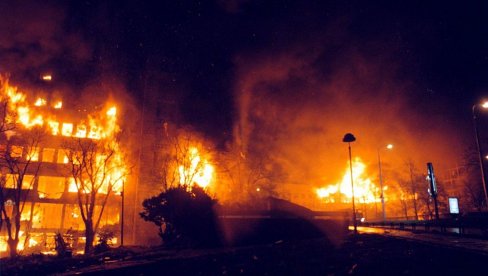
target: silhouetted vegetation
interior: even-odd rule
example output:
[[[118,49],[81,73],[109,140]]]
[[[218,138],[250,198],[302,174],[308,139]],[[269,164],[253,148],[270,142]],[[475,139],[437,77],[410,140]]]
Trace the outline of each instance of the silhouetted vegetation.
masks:
[[[144,211],[139,214],[144,220],[152,222],[159,227],[159,234],[162,239],[164,244],[168,246],[201,246],[206,247],[220,245],[219,236],[214,209],[217,201],[213,199],[201,188],[197,186],[190,187],[185,185],[171,188],[164,192],[143,201]]]

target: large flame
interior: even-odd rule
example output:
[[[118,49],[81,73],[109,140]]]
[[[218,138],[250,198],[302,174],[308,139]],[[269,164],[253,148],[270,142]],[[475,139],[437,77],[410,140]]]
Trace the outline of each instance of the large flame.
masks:
[[[11,119],[28,129],[37,126],[44,126],[48,128],[52,135],[56,136],[59,135],[70,137],[97,139],[107,138],[113,136],[119,129],[116,123],[117,119],[117,110],[116,106],[108,104],[103,111],[92,114],[88,114],[86,121],[76,122],[67,122],[57,118],[59,116],[54,111],[63,108],[63,100],[57,99],[50,103],[44,98],[38,97],[33,101],[29,101],[26,93],[21,92],[18,88],[9,84],[8,79],[4,76],[0,75],[0,98],[8,103],[7,108],[9,113],[13,115]]]
[[[194,183],[203,188],[209,187],[214,173],[214,168],[208,161],[201,158],[198,149],[195,147],[190,147],[188,154],[188,161],[183,163],[189,162],[187,166],[181,164],[178,169],[179,175],[180,184],[186,184],[190,185],[194,184]]]
[[[16,87],[9,84],[8,78],[0,74],[0,99],[4,100],[7,104],[7,108],[10,115],[9,119],[13,123],[17,123],[27,129],[37,126],[44,127],[54,136],[59,136],[94,139],[105,139],[113,137],[120,129],[117,123],[117,107],[113,104],[106,104],[105,108],[98,112],[94,112],[87,115],[86,119],[75,123],[63,120],[60,116],[58,110],[63,107],[63,103],[61,99],[57,99],[50,103],[44,97],[38,97],[33,101],[29,101],[27,94],[22,92]],[[121,177],[126,174],[126,170],[118,143],[115,147],[115,156],[111,157],[112,162],[116,164],[110,170],[110,174],[107,183],[113,185],[114,192],[120,192],[122,187],[123,177]],[[32,161],[38,161],[38,149],[30,154]],[[108,190],[108,186],[104,185],[99,192],[106,193]],[[76,188],[70,183],[69,192],[76,192]]]
[[[365,175],[366,169],[366,165],[357,157],[353,162],[353,169],[354,195],[356,201],[367,203],[379,202],[379,188]],[[316,190],[317,196],[329,203],[342,202],[342,203],[351,202],[352,198],[352,192],[350,168],[349,169],[349,163],[341,182],[336,184],[320,188]]]

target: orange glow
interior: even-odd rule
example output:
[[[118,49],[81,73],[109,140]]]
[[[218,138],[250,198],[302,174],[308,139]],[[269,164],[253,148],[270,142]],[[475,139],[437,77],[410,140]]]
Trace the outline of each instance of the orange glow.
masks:
[[[64,136],[68,136],[68,137],[72,135],[73,131],[73,124],[69,123],[63,123],[62,126],[61,134]]]
[[[39,148],[37,147],[33,147],[35,148],[30,148],[27,154],[27,160],[34,161],[39,161]]]
[[[85,138],[87,135],[87,129],[85,125],[83,124],[81,124],[77,126],[77,128],[76,132],[74,136],[80,138]]]
[[[61,109],[63,105],[63,102],[62,101],[58,101],[52,106],[56,109]]]
[[[189,164],[185,169],[185,165],[180,165],[178,169],[180,181],[180,184],[187,184],[191,185],[194,183],[203,188],[205,188],[209,186],[213,177],[214,171],[214,167],[206,160],[202,160],[196,147],[191,147],[189,150],[189,156],[188,158]]]
[[[365,174],[366,170],[366,165],[357,157],[353,162],[353,171],[354,191],[355,199],[358,201],[367,203],[380,202],[379,198],[375,195],[379,189],[376,186]],[[336,184],[320,188],[315,191],[318,197],[323,199],[329,203],[334,203],[337,199],[344,203],[347,202],[351,202],[352,196],[352,192],[350,170],[348,165],[341,182]]]
[[[49,110],[32,109],[27,99],[27,95],[21,91],[16,87],[9,85],[8,79],[0,74],[0,98],[6,99],[8,103],[8,109],[14,116],[8,119],[16,118],[16,122],[28,129],[37,126],[43,126],[47,127],[51,134],[55,136],[60,135],[68,137],[73,137],[95,139],[109,138],[119,131],[117,123],[117,108],[114,104],[109,105],[100,113],[89,114],[85,121],[88,121],[88,124],[80,122],[64,122],[57,119],[57,115],[53,113],[49,113]],[[34,101],[34,106],[40,107],[48,104],[46,99],[39,97]],[[61,109],[63,105],[63,101],[59,99],[49,104],[55,109]]]
[[[48,125],[52,135],[55,136],[59,135],[60,131],[59,130],[59,122],[53,121],[48,121]]]
[[[38,107],[42,106],[45,106],[47,102],[46,101],[45,99],[39,97],[34,104],[36,106],[40,106]]]
[[[52,79],[52,75],[48,74],[46,74],[42,76],[42,80],[47,81],[51,81]]]

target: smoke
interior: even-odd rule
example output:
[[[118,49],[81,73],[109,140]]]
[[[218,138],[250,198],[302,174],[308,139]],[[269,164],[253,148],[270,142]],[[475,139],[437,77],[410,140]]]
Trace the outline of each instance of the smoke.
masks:
[[[435,170],[440,174],[446,173],[445,169],[454,165],[460,155],[462,134],[441,115],[436,115],[442,108],[440,98],[438,105],[431,105],[430,100],[404,73],[401,60],[395,60],[394,51],[388,51],[375,55],[371,55],[371,48],[363,49],[345,46],[340,49],[322,41],[308,41],[277,51],[269,51],[258,54],[243,54],[235,59],[238,70],[236,86],[236,103],[239,115],[235,129],[236,140],[246,152],[256,155],[268,155],[272,163],[286,172],[288,178],[278,185],[291,184],[318,187],[339,182],[346,168],[348,160],[347,144],[342,143],[343,134],[352,132],[358,140],[352,144],[353,157],[358,157],[367,164],[369,175],[377,176],[377,150],[390,142],[396,146],[392,152],[380,150],[385,169],[407,175],[406,160],[413,160],[419,170],[423,170],[426,162],[432,162],[442,169]]]
[[[66,29],[66,10],[51,1],[1,1],[0,6],[0,18],[2,18],[2,27],[0,31],[0,71],[10,73],[13,78],[25,81],[39,78],[39,74],[51,71],[62,62],[80,66],[88,61],[91,55],[91,49],[81,36]]]

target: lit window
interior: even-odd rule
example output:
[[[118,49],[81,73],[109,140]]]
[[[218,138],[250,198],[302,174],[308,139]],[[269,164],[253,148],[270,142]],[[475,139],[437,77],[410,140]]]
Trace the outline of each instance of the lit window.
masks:
[[[61,134],[64,136],[72,136],[73,132],[73,124],[69,123],[63,123],[62,125],[62,129]]]
[[[65,151],[63,150],[58,150],[57,161],[57,163],[63,164],[67,164],[69,161],[69,159]]]
[[[12,189],[16,189],[19,176],[16,174],[6,174],[6,178],[5,187],[8,188]],[[33,189],[34,175],[24,175],[23,179],[22,180],[22,189]]]
[[[53,121],[49,121],[48,123],[49,127],[51,130],[51,134],[55,136],[59,134],[59,122]]]
[[[75,137],[81,138],[85,138],[87,135],[87,127],[85,125],[81,124],[79,125],[77,125],[77,129],[76,132]]]
[[[32,189],[34,185],[34,175],[24,175],[22,183],[22,189]]]
[[[42,161],[45,162],[54,162],[55,153],[55,149],[51,148],[44,148],[42,154]]]
[[[17,180],[17,175],[13,174],[6,174],[5,179],[5,187],[8,188],[14,189],[17,185],[16,186]]]
[[[60,199],[65,189],[65,178],[63,177],[43,176],[39,176],[38,187],[38,192],[43,194],[45,198],[56,199]]]
[[[27,155],[27,160],[34,161],[39,161],[39,148],[37,147],[31,147],[28,152]]]
[[[23,147],[19,146],[12,146],[11,149],[10,156],[14,158],[18,158],[22,157],[22,155]]]

